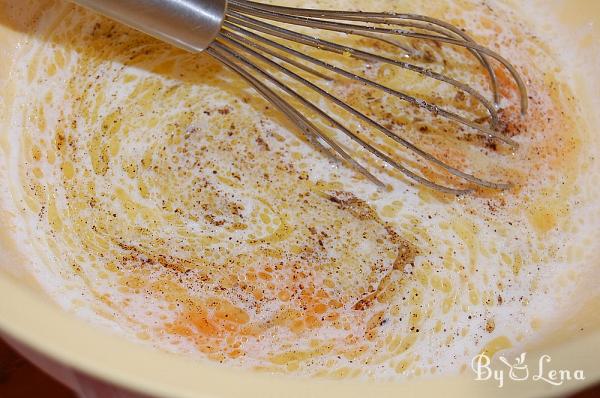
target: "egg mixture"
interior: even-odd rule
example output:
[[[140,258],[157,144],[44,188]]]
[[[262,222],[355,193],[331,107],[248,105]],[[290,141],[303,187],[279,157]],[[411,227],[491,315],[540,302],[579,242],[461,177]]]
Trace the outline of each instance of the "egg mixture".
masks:
[[[576,105],[559,65],[545,45],[510,8],[494,1],[323,1],[283,1],[287,5],[422,13],[443,19],[460,27],[513,62],[528,86],[530,108],[526,117],[519,116],[519,96],[505,69],[495,64],[502,95],[500,115],[507,134],[520,144],[515,150],[480,139],[465,129],[361,85],[321,83],[337,96],[445,161],[492,180],[512,182],[513,188],[502,192],[478,190],[473,195],[454,197],[418,185],[341,138],[340,142],[388,186],[381,190],[358,173],[318,151],[288,120],[236,75],[207,54],[189,54],[63,1],[50,1],[36,19],[10,78],[14,89],[9,127],[1,144],[10,184],[2,189],[2,203],[20,219],[16,229],[38,281],[61,306],[95,324],[161,350],[238,367],[310,376],[389,379],[462,372],[475,354],[525,345],[559,317],[576,279],[589,268],[588,256],[596,247],[593,219],[599,207],[588,179],[595,142],[580,123]],[[374,80],[465,112],[485,115],[474,101],[441,83],[386,65],[347,61]],[[463,80],[489,96],[489,83],[477,62],[465,51],[408,40],[408,44],[432,58],[428,67]],[[393,157],[438,182],[459,184],[353,120],[348,125],[393,153]],[[334,107],[323,102],[322,107],[335,114]],[[384,46],[377,51],[396,51]]]

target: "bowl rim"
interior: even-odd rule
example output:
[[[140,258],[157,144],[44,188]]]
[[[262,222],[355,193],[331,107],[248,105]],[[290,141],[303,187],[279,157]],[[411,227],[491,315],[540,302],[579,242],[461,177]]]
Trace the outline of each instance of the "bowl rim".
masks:
[[[589,347],[600,347],[600,333],[591,333],[576,340],[563,343],[543,352],[530,352],[530,358],[538,358],[544,354],[551,355],[562,369],[585,369],[586,380],[554,387],[538,382],[519,383],[508,380],[501,390],[492,382],[475,381],[471,372],[461,376],[448,376],[410,380],[405,382],[383,382],[348,380],[310,379],[230,368],[207,362],[194,360],[150,348],[99,329],[47,302],[38,294],[4,276],[0,276],[0,295],[10,299],[0,300],[0,330],[11,338],[52,359],[91,376],[129,390],[153,396],[186,398],[197,397],[277,397],[359,397],[372,396],[383,397],[443,395],[450,396],[530,397],[535,396],[556,396],[584,388],[600,379],[600,368],[597,364],[597,352]]]

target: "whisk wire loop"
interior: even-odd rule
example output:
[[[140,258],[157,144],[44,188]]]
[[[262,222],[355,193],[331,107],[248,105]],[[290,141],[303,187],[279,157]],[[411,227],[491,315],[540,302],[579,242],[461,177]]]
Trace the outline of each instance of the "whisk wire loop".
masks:
[[[391,20],[397,26],[420,29],[433,32],[451,37],[455,36],[469,42],[475,43],[473,39],[462,30],[444,21],[422,15],[374,12],[365,12],[330,10],[320,10],[279,6],[249,1],[243,1],[231,0],[230,3],[233,8],[238,7],[242,9],[256,9],[277,14],[283,14],[317,18],[324,18],[332,20],[353,21],[364,21],[365,17],[369,17],[373,23],[389,24]],[[498,90],[497,79],[494,71],[486,57],[473,49],[468,49],[480,62],[488,74],[495,104],[499,105],[500,97]],[[379,37],[367,32],[355,32],[355,34],[378,39],[398,47],[410,54],[414,51],[409,47],[400,43],[389,40],[384,37]]]
[[[253,63],[243,56],[217,42],[208,50],[212,54],[216,53],[220,55],[228,54],[230,59],[235,59],[245,66],[269,79],[269,81],[302,103],[314,112],[331,122],[333,126],[337,128],[364,148],[388,164],[400,171],[408,177],[421,184],[428,187],[441,192],[457,195],[472,193],[472,189],[457,189],[437,184],[416,174],[370,144],[363,140],[358,136],[350,131],[340,122],[332,117],[312,103],[308,101],[301,95],[282,82]],[[240,72],[240,67],[234,64],[234,70],[246,78],[246,74]],[[361,170],[365,168],[356,162]],[[318,136],[325,136],[321,132]],[[386,184],[381,183],[377,185],[382,186]]]
[[[471,37],[455,26],[433,18],[411,14],[400,14],[302,9],[269,5],[243,0],[230,0],[221,31],[207,50],[209,54],[237,73],[284,114],[297,126],[316,147],[333,159],[341,160],[378,186],[384,185],[380,178],[374,176],[338,139],[335,133],[328,132],[314,124],[313,119],[297,107],[303,107],[326,123],[326,129],[330,127],[346,136],[361,148],[417,183],[441,192],[459,195],[473,192],[472,187],[462,185],[470,183],[478,187],[499,190],[509,189],[511,184],[490,181],[454,167],[389,129],[328,91],[323,85],[341,77],[399,99],[417,108],[461,126],[461,130],[470,130],[489,139],[497,140],[515,149],[519,144],[497,130],[501,127],[498,114],[500,98],[496,73],[490,62],[494,60],[507,70],[518,88],[522,115],[527,111],[527,94],[524,81],[510,62],[495,52],[476,43]],[[288,26],[294,26],[356,36],[383,42],[398,48],[406,58],[419,62],[411,45],[396,41],[393,37],[446,44],[464,49],[473,55],[487,75],[493,100],[489,101],[484,95],[467,84],[423,66],[341,44],[311,34],[293,30]],[[299,45],[371,63],[391,65],[449,85],[473,98],[486,111],[487,117],[470,118],[459,113],[385,85],[343,67],[322,60],[300,49]],[[379,140],[362,136],[364,125],[375,130],[415,155],[420,172],[412,170],[397,159],[397,151],[378,144]],[[339,113],[326,111],[319,101],[315,102],[292,87],[299,84],[359,121],[361,128],[353,132],[345,118],[343,123],[334,116]],[[464,181],[457,187],[440,184],[422,175],[427,163]],[[313,78],[301,76],[301,71],[308,73]],[[487,119],[490,126],[482,124]]]

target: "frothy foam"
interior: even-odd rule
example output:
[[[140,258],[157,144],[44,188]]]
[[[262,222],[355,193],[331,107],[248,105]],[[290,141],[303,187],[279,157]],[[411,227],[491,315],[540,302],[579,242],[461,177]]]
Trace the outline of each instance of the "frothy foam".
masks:
[[[89,320],[161,349],[257,369],[334,377],[366,376],[383,379],[460,372],[474,354],[527,344],[545,324],[560,314],[560,303],[573,292],[575,279],[589,271],[589,255],[597,246],[593,217],[583,217],[600,208],[579,176],[592,166],[586,155],[597,146],[581,129],[570,90],[555,79],[555,63],[506,9],[492,9],[475,1],[455,2],[319,2],[320,7],[407,11],[437,16],[467,29],[483,43],[498,49],[525,75],[533,102],[526,127],[511,123],[521,148],[512,156],[448,139],[448,159],[461,162],[466,152],[474,161],[466,166],[489,176],[510,178],[519,188],[507,193],[456,198],[435,194],[388,170],[379,174],[393,189],[386,193],[315,151],[282,117],[233,74],[206,55],[185,54],[73,6],[60,3],[46,11],[30,46],[25,47],[13,76],[19,89],[9,134],[9,205],[20,215],[19,231],[32,256],[32,271],[61,305]],[[433,151],[445,126],[424,115],[415,123],[415,112],[388,97],[373,98],[371,106],[384,105],[374,115]],[[420,94],[447,88],[408,74],[374,64],[368,74]],[[347,102],[358,105],[368,94],[353,86],[332,87]],[[458,52],[449,52],[448,72],[464,79],[472,66],[453,68],[451,64],[465,62]],[[515,113],[517,97],[509,89],[502,106]],[[469,82],[485,90],[484,79]],[[367,156],[356,149],[356,156],[369,163]],[[432,130],[425,134],[418,128],[425,125]]]

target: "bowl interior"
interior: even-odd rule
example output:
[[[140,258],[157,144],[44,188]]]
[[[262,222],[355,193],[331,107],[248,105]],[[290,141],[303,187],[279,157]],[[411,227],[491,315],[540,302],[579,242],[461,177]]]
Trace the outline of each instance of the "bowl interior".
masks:
[[[142,392],[173,397],[224,397],[235,396],[264,397],[267,390],[270,396],[381,396],[397,396],[401,393],[459,395],[478,393],[501,396],[510,393],[519,396],[547,394],[546,386],[540,383],[509,383],[502,391],[490,384],[474,382],[472,375],[413,381],[397,384],[344,381],[307,380],[227,369],[151,350],[99,330],[65,313],[48,298],[33,276],[24,271],[27,257],[17,249],[11,233],[14,214],[0,207],[0,307],[0,330],[7,335],[48,356],[98,377]],[[542,30],[556,37],[561,49],[560,56],[573,65],[574,77],[571,84],[581,103],[591,133],[600,131],[600,97],[600,76],[595,69],[600,63],[600,2],[593,0],[534,0],[525,5],[511,1],[517,9],[527,12],[536,11],[531,20]],[[580,297],[573,297],[574,311],[551,333],[531,347],[530,358],[535,359],[543,353],[551,355],[556,369],[584,369],[587,382],[576,384],[568,383],[551,391],[558,394],[600,380],[600,365],[593,356],[600,345],[600,292],[597,286],[597,276],[580,281]],[[18,48],[16,44],[26,39],[22,33],[39,10],[32,6],[14,10],[16,1],[4,0],[0,2],[0,51],[4,61],[0,65],[0,84],[2,88],[0,123],[5,123],[12,96],[17,95],[10,81],[11,59]],[[0,155],[0,186],[7,175]],[[0,134],[0,148],[5,149],[11,144]],[[40,1],[39,9],[52,4],[48,1]]]

